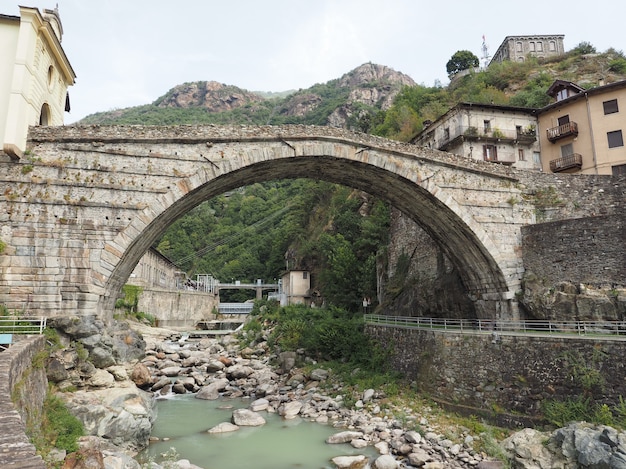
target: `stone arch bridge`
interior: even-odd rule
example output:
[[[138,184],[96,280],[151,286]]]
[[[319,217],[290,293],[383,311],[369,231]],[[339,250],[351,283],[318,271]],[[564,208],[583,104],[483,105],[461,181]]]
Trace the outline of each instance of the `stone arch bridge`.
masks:
[[[31,128],[25,157],[19,161],[1,160],[0,239],[4,248],[0,258],[0,304],[32,314],[56,315],[97,314],[110,320],[118,294],[142,255],[163,233],[168,226],[199,203],[237,187],[274,179],[304,177],[324,180],[356,188],[386,200],[419,223],[455,264],[480,316],[514,319],[518,315],[515,294],[519,289],[522,272],[521,226],[535,223],[535,209],[519,176],[511,168],[459,158],[453,155],[357,133],[325,127],[297,126],[233,127],[211,126],[69,126]]]

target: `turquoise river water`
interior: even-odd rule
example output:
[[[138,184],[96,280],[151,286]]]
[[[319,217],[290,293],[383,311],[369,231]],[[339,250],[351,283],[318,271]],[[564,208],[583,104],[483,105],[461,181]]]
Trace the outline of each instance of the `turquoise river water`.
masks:
[[[195,399],[192,395],[183,395],[157,401],[158,414],[151,436],[169,440],[151,443],[138,459],[152,458],[157,463],[164,459],[160,456],[174,448],[179,459],[185,459],[205,469],[315,469],[336,467],[329,460],[335,456],[365,454],[372,458],[376,453],[372,447],[358,451],[348,444],[330,445],[325,443],[326,437],[343,430],[337,428],[300,419],[285,420],[275,414],[260,412],[268,423],[260,427],[241,427],[238,431],[222,434],[208,434],[207,430],[224,421],[230,421],[234,409],[248,407],[250,400],[219,400],[215,401]]]

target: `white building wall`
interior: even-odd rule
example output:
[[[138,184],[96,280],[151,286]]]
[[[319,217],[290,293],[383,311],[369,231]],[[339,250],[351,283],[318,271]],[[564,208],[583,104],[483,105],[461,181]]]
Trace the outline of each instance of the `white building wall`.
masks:
[[[67,88],[75,83],[75,75],[60,44],[61,36],[61,28],[57,20],[57,12],[47,11],[42,15],[36,8],[20,7],[20,15],[17,19],[8,15],[2,17],[0,21],[0,62],[3,66],[0,81],[0,144],[7,153],[24,152],[29,126],[40,124],[42,109],[46,109],[46,117],[42,123],[46,125],[63,125]]]

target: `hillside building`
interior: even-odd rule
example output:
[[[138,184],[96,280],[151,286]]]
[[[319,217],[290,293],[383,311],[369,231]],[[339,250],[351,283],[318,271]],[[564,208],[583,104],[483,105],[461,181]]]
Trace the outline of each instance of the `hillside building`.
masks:
[[[524,35],[522,36],[507,36],[503,41],[493,56],[489,64],[507,61],[524,62],[528,56],[533,56],[539,58],[543,58],[565,54],[564,45],[564,35]]]
[[[534,109],[490,104],[459,103],[435,121],[425,126],[423,131],[411,140],[411,143],[456,154],[462,157],[509,165],[523,169],[537,170],[541,169],[540,148],[536,133],[537,121]]]
[[[13,159],[19,159],[25,150],[28,131],[30,125],[63,125],[65,111],[69,111],[68,87],[74,85],[76,76],[61,45],[63,30],[58,9],[40,11],[36,8],[19,6],[19,16],[0,14],[0,94],[0,149]]]
[[[586,90],[573,83],[557,79],[547,92],[555,99],[555,102],[537,111],[538,123],[542,153],[543,171],[584,174],[619,175],[626,175],[626,148],[624,144],[624,132],[626,132],[626,119],[624,115],[626,108],[626,81],[621,81]]]
[[[310,273],[305,270],[291,270],[284,273],[281,279],[281,291],[282,295],[281,302],[281,306],[300,304],[311,305],[311,294]]]

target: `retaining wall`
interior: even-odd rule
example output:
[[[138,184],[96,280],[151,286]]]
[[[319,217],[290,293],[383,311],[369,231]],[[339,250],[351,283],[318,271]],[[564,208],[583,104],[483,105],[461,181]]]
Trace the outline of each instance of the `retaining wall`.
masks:
[[[46,469],[46,465],[41,457],[36,454],[36,450],[26,434],[26,423],[29,419],[41,414],[48,384],[44,366],[33,366],[33,360],[38,353],[44,349],[45,343],[45,336],[31,336],[22,338],[7,350],[0,353],[0,467],[4,468],[37,469]]]
[[[609,406],[619,403],[620,396],[626,396],[626,363],[623,358],[626,351],[626,341],[597,341],[581,337],[570,339],[547,337],[455,334],[424,330],[367,325],[366,332],[384,346],[391,345],[392,365],[408,379],[416,382],[418,388],[436,399],[464,406],[485,410],[498,410],[540,417],[542,400],[551,399],[558,400],[588,395]]]
[[[568,281],[575,284],[579,283],[606,286],[626,285],[626,252],[624,245],[626,238],[626,214],[617,214],[556,221],[522,227],[523,259],[525,269],[543,279],[546,285],[555,285],[562,281]]]
[[[201,321],[215,318],[214,312],[218,307],[218,296],[208,293],[182,290],[176,291],[144,287],[139,297],[138,306],[139,311],[151,314],[157,321],[157,325],[163,327],[187,327],[194,326]]]

